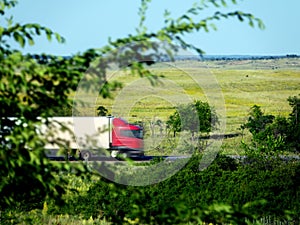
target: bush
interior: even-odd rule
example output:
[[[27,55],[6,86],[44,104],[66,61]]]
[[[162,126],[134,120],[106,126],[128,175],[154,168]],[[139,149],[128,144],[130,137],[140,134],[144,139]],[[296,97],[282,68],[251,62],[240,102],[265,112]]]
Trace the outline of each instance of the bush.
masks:
[[[186,105],[180,105],[175,113],[169,116],[167,123],[167,127],[172,131],[175,138],[176,133],[185,130],[190,131],[194,137],[194,133],[203,132],[208,133],[216,128],[215,126],[219,124],[219,121],[215,109],[209,106],[208,102],[203,102],[199,100],[195,100],[194,102]]]
[[[76,215],[80,214],[85,218],[106,218],[114,224],[185,224],[189,222],[197,225],[200,221],[211,222],[217,224],[224,223],[241,224],[268,216],[281,219],[286,219],[286,210],[290,211],[293,218],[297,219],[300,214],[300,203],[297,198],[300,193],[300,161],[283,161],[278,159],[270,160],[265,159],[253,161],[249,164],[239,164],[233,159],[219,155],[213,163],[205,171],[199,171],[199,162],[202,155],[195,155],[183,169],[165,181],[155,184],[137,187],[121,185],[102,179],[94,184],[85,195],[69,199],[67,205],[59,209],[51,209],[53,213]]]
[[[252,135],[252,140],[250,145],[243,144],[245,150],[248,155],[277,155],[282,153],[285,151],[300,152],[300,143],[299,139],[300,133],[300,123],[299,119],[300,115],[300,98],[295,96],[288,98],[288,102],[293,109],[288,118],[286,118],[281,116],[265,115],[262,111],[260,106],[254,105],[250,110],[248,121],[240,127],[243,129],[248,129]]]

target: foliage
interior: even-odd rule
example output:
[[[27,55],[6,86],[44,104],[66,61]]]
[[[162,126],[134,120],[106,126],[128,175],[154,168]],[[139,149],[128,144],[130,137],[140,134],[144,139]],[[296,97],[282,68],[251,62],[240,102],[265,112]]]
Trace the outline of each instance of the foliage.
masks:
[[[266,131],[266,129],[267,125],[273,122],[274,118],[274,116],[272,115],[264,115],[264,114],[261,109],[260,106],[254,105],[255,106],[251,107],[250,115],[248,119],[248,122],[242,126],[243,130],[244,128],[248,128],[252,135],[257,139],[261,139],[260,134]]]
[[[48,28],[35,23],[28,23],[23,25],[18,23],[14,23],[12,16],[11,18],[6,19],[7,27],[0,27],[0,45],[1,57],[3,57],[2,53],[3,54],[11,54],[10,39],[12,38],[23,48],[27,43],[30,45],[34,45],[34,36],[39,36],[45,34],[49,42],[54,36],[57,41],[61,43],[65,42],[65,39],[57,33]],[[1,0],[0,5],[0,12],[1,16],[5,15],[7,9],[14,7],[17,3],[17,0]]]
[[[68,225],[72,224],[73,225],[83,225],[81,224],[90,225],[109,225],[113,224],[109,222],[104,219],[96,218],[91,217],[87,219],[81,217],[77,215],[64,215],[62,214],[54,216],[46,213],[48,212],[43,209],[44,210],[38,210],[37,209],[27,212],[5,212],[5,214],[1,216],[2,221],[1,219],[2,224],[24,224],[28,225],[45,224],[51,224]]]
[[[195,102],[195,106],[196,110],[198,113],[200,129],[200,132],[204,132],[208,133],[215,129],[217,124],[218,126],[219,122],[215,109],[206,102],[203,102],[199,100],[196,100]]]
[[[187,130],[191,132],[194,137],[194,133],[201,132],[205,132],[207,133],[213,130],[218,123],[218,118],[214,109],[210,107],[207,102],[203,102],[199,100],[195,100],[194,102],[186,105],[180,105],[177,110],[171,115],[169,117],[168,121],[166,122],[169,129],[173,131],[175,137],[177,132],[179,132],[183,130]]]
[[[299,161],[266,160],[262,159],[242,164],[233,159],[226,156],[219,155],[213,163],[204,171],[199,171],[199,163],[202,155],[195,155],[182,170],[173,176],[162,182],[146,186],[124,186],[102,179],[92,185],[86,193],[76,197],[70,196],[66,205],[57,209],[49,205],[49,213],[60,214],[81,215],[85,218],[105,218],[115,224],[202,224],[203,222],[217,224],[225,223],[236,224],[256,224],[257,219],[269,216],[282,221],[299,220],[300,207],[298,199],[300,192],[300,182],[299,178],[300,168]],[[141,178],[147,179],[147,174],[139,174]],[[155,176],[160,174],[152,174]]]
[[[277,154],[287,150],[290,151],[295,151],[299,152],[299,137],[300,127],[298,119],[299,115],[299,107],[300,99],[296,96],[288,98],[288,102],[292,108],[292,111],[287,119],[281,116],[265,115],[264,114],[259,106],[255,105],[251,108],[250,115],[247,122],[241,126],[243,130],[244,129],[248,129],[252,135],[252,142],[250,147],[244,143],[244,146],[248,154],[260,155],[263,154]]]
[[[300,134],[300,93],[299,96],[290,96],[288,99],[289,104],[292,108],[292,112],[290,114],[288,119],[289,123],[289,134],[287,137],[287,143],[291,143],[291,147],[296,149],[295,150],[298,152],[300,152],[300,138],[299,140]]]
[[[70,167],[69,163],[57,165],[51,163],[46,159],[43,147],[46,141],[45,139],[41,138],[40,129],[43,119],[53,115],[58,108],[70,104],[69,95],[71,90],[75,89],[79,78],[77,69],[74,69],[77,65],[61,57],[53,57],[42,55],[35,57],[29,55],[25,56],[21,52],[11,49],[8,40],[12,37],[22,48],[26,43],[33,44],[33,36],[45,33],[48,39],[55,37],[59,42],[63,42],[63,38],[49,29],[36,24],[26,24],[22,25],[13,23],[12,19],[9,19],[7,27],[0,27],[0,112],[1,116],[0,127],[0,141],[1,145],[0,158],[1,192],[0,209],[9,205],[22,207],[26,202],[28,208],[32,207],[31,203],[36,207],[40,207],[40,202],[47,197],[53,198],[59,201],[64,189],[66,182],[60,177],[54,175],[59,171],[69,171]],[[17,1],[1,1],[2,15],[5,14],[6,9],[15,5]],[[78,172],[83,170],[83,168],[78,167]]]
[[[97,109],[97,115],[100,116],[106,116],[108,114],[108,110],[103,106],[99,106]]]

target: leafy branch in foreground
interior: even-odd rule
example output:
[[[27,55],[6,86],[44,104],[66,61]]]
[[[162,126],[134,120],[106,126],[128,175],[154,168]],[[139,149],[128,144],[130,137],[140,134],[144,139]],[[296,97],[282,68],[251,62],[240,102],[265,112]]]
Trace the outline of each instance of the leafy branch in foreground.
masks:
[[[253,28],[256,24],[260,29],[264,29],[264,25],[262,21],[250,13],[245,13],[241,11],[237,11],[225,13],[218,11],[211,16],[201,19],[198,18],[202,11],[209,7],[209,3],[218,8],[222,7],[226,7],[227,5],[225,0],[218,1],[214,0],[207,0],[200,3],[196,3],[190,8],[182,15],[175,19],[170,18],[171,13],[166,10],[164,15],[165,19],[164,21],[165,23],[164,27],[160,29],[155,32],[147,33],[144,28],[141,33],[139,28],[137,29],[138,33],[137,35],[130,35],[126,38],[121,38],[114,41],[110,41],[110,45],[115,48],[119,48],[129,43],[133,43],[143,41],[157,41],[166,42],[170,45],[174,46],[175,45],[179,45],[181,48],[194,50],[201,55],[205,52],[197,47],[191,44],[186,42],[183,37],[186,34],[196,32],[203,30],[206,32],[209,32],[211,27],[214,31],[217,27],[212,23],[217,20],[232,18],[236,18],[240,21],[248,20],[249,25]],[[143,5],[151,1],[147,1],[142,1],[143,6],[140,10],[140,14],[142,15],[142,19],[140,23],[141,27],[145,21],[145,11],[147,7]],[[105,52],[106,50],[112,51],[114,48],[105,48]],[[236,4],[236,1],[231,1],[235,4]],[[174,50],[178,49],[178,46]],[[165,46],[169,48],[170,46]]]
[[[53,164],[45,157],[44,146],[46,141],[44,137],[41,137],[41,124],[56,113],[58,109],[66,105],[72,105],[69,96],[71,91],[76,89],[81,76],[80,72],[71,60],[67,60],[61,57],[47,56],[42,54],[35,57],[32,55],[24,55],[19,50],[13,49],[11,44],[15,42],[23,47],[27,44],[34,44],[33,40],[35,36],[45,36],[49,41],[54,37],[60,42],[65,41],[62,37],[48,28],[37,24],[26,24],[22,25],[15,23],[11,18],[7,20],[7,27],[0,26],[0,113],[1,117],[0,124],[0,173],[1,177],[0,186],[1,197],[0,206],[1,211],[9,206],[16,207],[21,207],[25,204],[30,205],[37,205],[49,197],[59,201],[61,196],[65,191],[67,180],[57,175],[58,172],[65,173],[72,171],[80,173],[85,170],[82,165],[74,167],[68,163],[64,164]],[[1,17],[5,16],[6,10],[16,5],[17,1],[0,1],[1,13]],[[65,143],[65,151],[68,151],[67,143]]]
[[[63,37],[57,33],[46,27],[40,25],[36,23],[29,23],[25,24],[15,23],[13,21],[13,17],[8,18],[10,19],[6,19],[7,25],[7,27],[1,27],[0,25],[0,46],[1,52],[6,52],[11,48],[10,44],[8,40],[11,40],[11,38],[23,48],[27,43],[31,46],[35,44],[34,39],[35,36],[39,36],[44,34],[47,37],[48,41],[51,41],[53,37],[60,43],[64,43],[65,41],[64,37]]]

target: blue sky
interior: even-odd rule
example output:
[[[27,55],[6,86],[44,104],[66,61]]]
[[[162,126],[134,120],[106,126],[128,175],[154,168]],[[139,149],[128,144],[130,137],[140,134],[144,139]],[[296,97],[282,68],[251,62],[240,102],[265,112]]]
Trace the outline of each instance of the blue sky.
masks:
[[[10,10],[8,15],[13,15],[14,21],[22,23],[35,22],[48,27],[64,36],[67,41],[65,44],[58,44],[54,41],[50,43],[44,38],[38,38],[35,46],[24,48],[23,52],[39,53],[43,52],[45,53],[59,55],[70,55],[87,50],[89,48],[98,48],[106,44],[109,36],[113,39],[126,36],[130,33],[134,33],[138,23],[138,17],[137,13],[140,4],[140,0],[111,0],[109,1],[99,0],[19,0],[19,4],[14,9]],[[217,10],[224,12],[239,10],[249,12],[262,19],[266,26],[265,31],[258,28],[252,28],[245,22],[242,23],[236,20],[230,19],[220,21],[215,23],[218,28],[217,31],[210,31],[209,33],[201,32],[186,35],[186,40],[199,47],[209,55],[273,55],[300,54],[300,31],[298,23],[300,20],[300,0],[237,0],[238,4],[233,6],[228,0],[228,7],[219,9],[212,7],[205,11],[200,18],[204,18]],[[154,31],[162,27],[163,23],[163,15],[165,8],[170,11],[173,18],[178,17],[191,7],[196,0],[152,0],[149,6],[146,23],[150,30]]]

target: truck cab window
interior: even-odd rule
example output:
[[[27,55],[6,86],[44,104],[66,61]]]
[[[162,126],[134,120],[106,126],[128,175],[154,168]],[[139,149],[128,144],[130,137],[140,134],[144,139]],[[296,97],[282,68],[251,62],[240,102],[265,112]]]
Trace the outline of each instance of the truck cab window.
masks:
[[[143,138],[143,134],[142,130],[121,130],[120,133],[120,135],[126,137],[137,138],[141,139]]]

